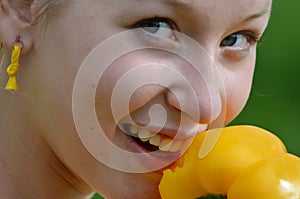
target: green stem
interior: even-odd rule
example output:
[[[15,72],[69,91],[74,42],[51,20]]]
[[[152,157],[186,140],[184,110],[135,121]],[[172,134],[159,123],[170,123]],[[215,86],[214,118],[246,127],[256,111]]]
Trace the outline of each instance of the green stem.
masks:
[[[220,195],[212,194],[208,194],[204,196],[202,196],[196,199],[226,199],[227,197],[223,195],[219,194]]]

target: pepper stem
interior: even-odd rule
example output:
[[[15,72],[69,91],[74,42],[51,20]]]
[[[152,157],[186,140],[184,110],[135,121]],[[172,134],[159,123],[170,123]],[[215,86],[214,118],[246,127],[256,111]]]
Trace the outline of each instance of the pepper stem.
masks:
[[[219,194],[206,194],[208,195],[202,196],[196,199],[226,199],[227,197],[223,195]]]

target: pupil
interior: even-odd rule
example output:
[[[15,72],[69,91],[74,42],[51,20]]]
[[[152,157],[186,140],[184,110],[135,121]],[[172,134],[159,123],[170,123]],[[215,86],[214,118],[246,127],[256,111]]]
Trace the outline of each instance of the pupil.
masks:
[[[237,42],[238,36],[234,34],[234,35],[227,36],[222,42],[221,45],[224,46],[232,46]]]
[[[144,24],[143,25],[143,29],[144,29],[149,32],[152,33],[156,33],[160,27],[161,26],[160,22],[156,21],[150,21]]]

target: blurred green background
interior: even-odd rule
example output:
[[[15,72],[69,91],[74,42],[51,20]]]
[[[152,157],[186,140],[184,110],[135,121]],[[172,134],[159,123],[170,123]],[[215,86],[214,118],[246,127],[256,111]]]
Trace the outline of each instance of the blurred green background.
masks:
[[[300,127],[300,66],[300,49],[300,24],[298,20],[300,17],[300,1],[284,1],[275,0],[273,4],[273,10],[269,26],[264,34],[262,42],[258,48],[257,62],[252,92],[251,96],[244,110],[232,124],[253,124],[269,130],[280,137],[286,145],[289,152],[300,156],[300,132],[298,128]]]
[[[272,132],[280,137],[286,145],[289,152],[294,154],[300,157],[300,131],[298,131],[300,126],[300,36],[300,22],[297,21],[300,19],[300,1],[285,1],[274,0],[272,16],[268,27],[258,48],[257,62],[252,91],[250,98],[244,110],[230,125],[239,124],[250,124],[262,127]],[[96,195],[92,199],[101,199],[100,195]]]

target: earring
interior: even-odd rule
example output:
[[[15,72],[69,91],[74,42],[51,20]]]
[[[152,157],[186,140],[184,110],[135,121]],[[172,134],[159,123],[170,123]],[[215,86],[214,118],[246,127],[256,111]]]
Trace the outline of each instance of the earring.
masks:
[[[11,59],[11,64],[8,66],[7,71],[8,76],[9,74],[9,79],[5,88],[7,90],[11,90],[15,91],[18,90],[18,86],[16,78],[16,75],[18,71],[19,67],[19,58],[22,50],[24,46],[24,43],[20,40],[20,36],[17,36],[15,42],[13,43]]]

